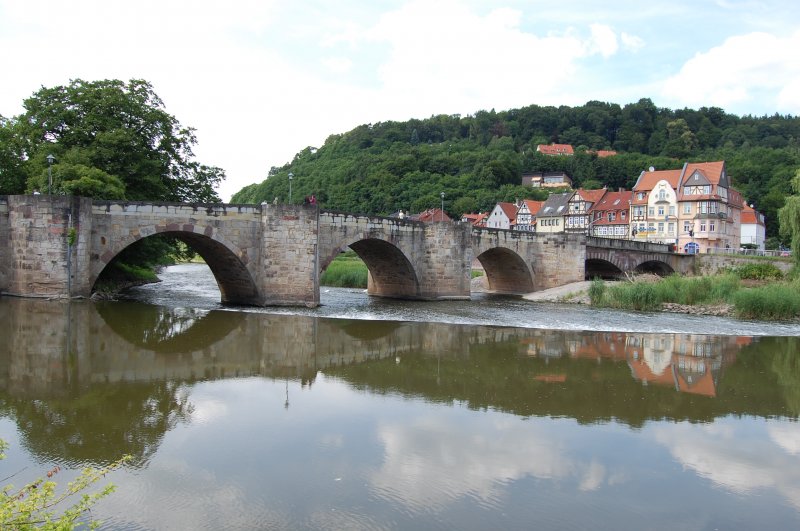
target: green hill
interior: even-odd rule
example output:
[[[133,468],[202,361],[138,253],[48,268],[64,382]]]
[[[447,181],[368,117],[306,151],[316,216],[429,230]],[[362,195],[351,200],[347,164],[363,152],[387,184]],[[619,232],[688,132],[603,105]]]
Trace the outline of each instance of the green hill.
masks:
[[[336,210],[385,215],[402,209],[416,212],[440,205],[440,193],[445,192],[445,210],[455,217],[466,211],[486,211],[497,202],[524,198],[543,199],[548,192],[520,187],[522,173],[532,171],[566,171],[573,179],[576,187],[632,188],[640,172],[651,166],[661,169],[680,168],[685,161],[725,160],[735,186],[753,206],[767,216],[767,236],[778,236],[777,213],[790,191],[789,182],[800,166],[800,118],[790,116],[738,117],[715,107],[677,110],[656,107],[648,98],[624,106],[594,101],[578,107],[541,107],[535,105],[501,112],[481,111],[469,116],[441,115],[425,119],[362,125],[348,132],[330,136],[320,148],[303,148],[288,165],[271,168],[267,180],[242,188],[231,200],[239,204],[288,199],[288,174],[293,172],[292,199],[296,204],[306,195],[315,194],[323,207]],[[537,144],[568,143],[576,148],[575,156],[545,156],[536,152]],[[598,158],[592,151],[609,148],[619,152],[617,156]]]

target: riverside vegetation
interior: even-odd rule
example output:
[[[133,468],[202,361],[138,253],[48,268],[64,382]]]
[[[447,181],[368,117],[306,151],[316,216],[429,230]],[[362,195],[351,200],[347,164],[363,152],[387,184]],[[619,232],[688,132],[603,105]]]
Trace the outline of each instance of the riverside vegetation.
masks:
[[[800,277],[796,268],[785,277],[775,265],[768,263],[756,263],[731,269],[723,274],[699,277],[670,276],[655,282],[642,279],[625,282],[608,283],[599,279],[594,279],[588,291],[592,306],[649,311],[664,309],[665,305],[677,305],[700,308],[699,313],[713,313],[707,311],[709,307],[722,307],[717,313],[730,314],[742,319],[787,320],[800,318]]]

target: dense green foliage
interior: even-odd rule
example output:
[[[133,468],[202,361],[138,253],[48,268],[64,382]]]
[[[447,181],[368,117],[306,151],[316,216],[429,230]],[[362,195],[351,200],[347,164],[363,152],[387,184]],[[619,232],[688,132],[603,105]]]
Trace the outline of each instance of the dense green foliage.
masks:
[[[733,295],[732,300],[735,306],[737,316],[748,319],[786,319],[800,316],[800,285],[796,282],[792,284],[780,283],[770,284],[760,288],[741,290]]]
[[[289,164],[270,170],[266,180],[243,188],[233,198],[233,202],[248,203],[288,199],[288,173],[293,172],[293,200],[298,203],[303,196],[315,193],[325,208],[385,215],[402,209],[416,212],[440,205],[440,193],[445,191],[445,210],[451,215],[492,208],[496,202],[525,198],[542,199],[543,192],[520,187],[523,171],[566,171],[578,186],[632,187],[641,172],[651,166],[661,169],[680,168],[685,161],[725,160],[736,188],[767,217],[768,235],[777,236],[777,213],[789,191],[789,181],[800,166],[800,119],[788,116],[755,117],[730,115],[718,108],[672,110],[656,107],[648,98],[625,106],[593,101],[579,107],[542,107],[534,105],[502,112],[481,111],[469,116],[434,116],[428,119],[362,125],[344,134],[330,136],[319,149],[308,147],[299,152]],[[535,151],[537,143],[565,142],[577,147],[575,157],[543,156]],[[590,150],[615,149],[621,154],[600,159]]]
[[[149,83],[143,80],[108,80],[88,82],[78,79],[65,86],[42,88],[24,101],[25,113],[12,119],[0,118],[0,194],[45,193],[78,195],[100,199],[115,199],[202,202],[220,202],[215,188],[225,176],[220,168],[203,165],[193,159],[192,147],[196,142],[193,129],[184,127],[164,109],[163,103]],[[159,236],[142,240],[127,250],[117,260],[148,266],[164,262],[165,258],[181,252],[173,240]],[[52,154],[52,164],[47,163]]]
[[[799,169],[792,181],[792,187],[796,194],[787,198],[785,204],[779,211],[780,227],[781,235],[790,240],[794,258],[796,263],[800,265],[800,171]]]
[[[756,262],[738,266],[731,271],[741,279],[764,280],[779,280],[783,278],[783,274],[781,270],[771,262]]]
[[[154,200],[198,202],[218,202],[219,198],[213,188],[224,178],[224,172],[219,168],[202,165],[193,160],[192,146],[196,143],[193,129],[182,126],[175,117],[166,112],[163,103],[149,83],[143,80],[106,80],[89,82],[78,79],[68,85],[41,89],[24,101],[25,112],[16,118],[0,120],[0,193],[7,194],[37,191],[46,192],[48,188],[48,155],[54,155],[52,167],[53,193],[70,193],[103,199]]]

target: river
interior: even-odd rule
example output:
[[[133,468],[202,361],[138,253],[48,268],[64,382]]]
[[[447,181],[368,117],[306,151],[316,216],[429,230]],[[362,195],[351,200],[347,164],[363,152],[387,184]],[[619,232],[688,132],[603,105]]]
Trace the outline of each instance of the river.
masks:
[[[212,275],[204,265],[183,265],[164,270],[161,283],[132,289],[127,300],[114,302],[66,302],[0,298],[0,437],[10,442],[0,475],[19,485],[61,465],[57,480],[64,484],[84,466],[103,466],[128,452],[134,460],[108,477],[118,488],[91,512],[108,529],[711,529],[800,529],[800,326],[716,318],[612,311],[484,296],[468,301],[429,303],[371,299],[360,290],[323,289],[319,309],[222,308]]]

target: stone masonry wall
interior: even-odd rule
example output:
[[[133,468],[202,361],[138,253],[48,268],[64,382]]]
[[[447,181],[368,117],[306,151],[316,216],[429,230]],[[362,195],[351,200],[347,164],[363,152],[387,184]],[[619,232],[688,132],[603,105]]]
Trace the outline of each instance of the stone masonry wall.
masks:
[[[263,226],[261,238],[262,255],[261,260],[260,283],[265,305],[296,305],[303,304],[311,307],[319,305],[319,294],[317,268],[318,260],[317,238],[319,230],[319,210],[317,205],[279,205],[263,204],[262,209],[262,220]]]
[[[793,266],[792,260],[772,260],[766,261],[760,258],[743,256],[720,255],[710,254],[695,254],[697,274],[707,275],[714,274],[726,269],[748,264],[769,263],[774,265],[786,274]]]
[[[8,210],[8,200],[7,196],[0,196],[0,294],[8,290],[10,263],[10,253],[9,246],[10,232]]]

